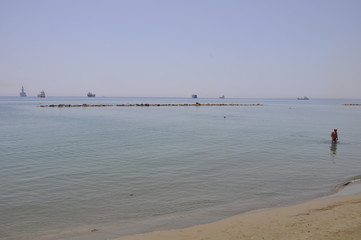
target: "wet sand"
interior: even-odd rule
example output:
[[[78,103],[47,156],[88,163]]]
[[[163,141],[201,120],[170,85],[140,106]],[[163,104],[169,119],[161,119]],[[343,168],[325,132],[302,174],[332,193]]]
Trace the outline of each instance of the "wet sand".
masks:
[[[351,195],[315,200],[294,206],[263,210],[252,212],[229,218],[209,224],[199,225],[187,228],[167,231],[160,231],[117,238],[117,240],[221,240],[251,239],[256,240],[266,239],[269,240],[299,240],[303,239],[312,240],[361,240],[361,193]]]

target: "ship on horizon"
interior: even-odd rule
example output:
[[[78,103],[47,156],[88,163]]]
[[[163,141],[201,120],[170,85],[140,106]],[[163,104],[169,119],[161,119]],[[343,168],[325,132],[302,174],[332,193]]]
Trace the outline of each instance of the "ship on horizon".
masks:
[[[36,96],[40,98],[45,98],[46,96],[44,91],[42,91]]]
[[[306,96],[302,97],[298,97],[297,100],[308,100],[310,99]]]
[[[24,88],[23,85],[20,93],[20,97],[27,97],[25,90],[24,92]]]
[[[88,92],[87,96],[90,97],[96,97],[96,95],[90,92]]]

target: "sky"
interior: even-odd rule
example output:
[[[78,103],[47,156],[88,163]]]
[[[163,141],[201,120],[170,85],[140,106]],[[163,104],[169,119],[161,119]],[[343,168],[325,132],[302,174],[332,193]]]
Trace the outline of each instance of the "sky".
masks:
[[[100,96],[119,97],[189,97],[193,94],[203,97],[217,97],[224,95],[228,98],[294,98],[302,96],[313,98],[361,98],[361,0],[355,0],[77,0],[0,0],[0,96],[18,96],[22,85],[29,96],[35,96],[43,89],[48,96],[84,96],[90,91]]]

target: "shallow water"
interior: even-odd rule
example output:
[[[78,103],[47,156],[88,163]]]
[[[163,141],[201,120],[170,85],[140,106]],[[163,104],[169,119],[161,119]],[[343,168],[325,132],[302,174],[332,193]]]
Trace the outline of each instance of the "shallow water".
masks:
[[[70,98],[50,97],[45,99],[10,97],[0,97],[0,213],[0,239],[107,239],[127,234],[200,224],[258,208],[286,205],[334,193],[340,184],[360,175],[361,136],[361,106],[343,106],[342,103],[361,103],[361,100],[322,99],[303,101],[288,99],[194,99],[159,98]],[[38,108],[40,104],[84,104],[171,103],[260,103],[264,106],[175,107]],[[330,133],[333,128],[339,128],[339,144],[331,144]],[[101,229],[97,234],[89,234],[92,228]]]

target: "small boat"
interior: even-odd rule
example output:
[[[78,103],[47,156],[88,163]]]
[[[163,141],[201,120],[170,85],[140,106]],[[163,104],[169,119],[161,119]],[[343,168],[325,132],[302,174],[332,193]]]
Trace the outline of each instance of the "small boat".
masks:
[[[45,93],[46,92],[42,91],[37,95],[37,97],[44,98],[46,97]]]
[[[96,97],[96,95],[90,92],[88,92],[87,96],[90,97]]]
[[[226,97],[223,95],[218,98],[223,99]]]
[[[24,90],[24,88],[22,85],[22,89],[20,93],[20,97],[27,97],[27,96]]]
[[[198,97],[195,93],[194,95],[193,93],[192,98],[198,98]]]
[[[310,99],[306,96],[302,97],[298,97],[297,100],[308,100]]]

